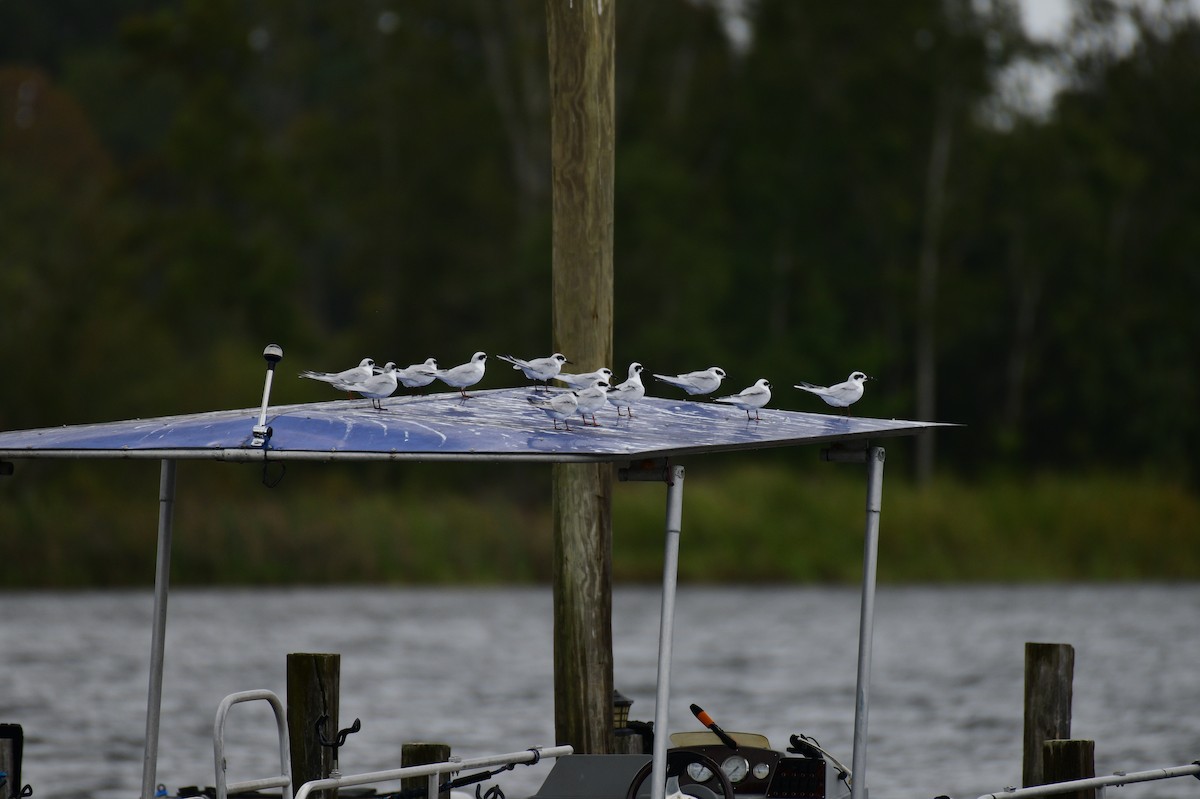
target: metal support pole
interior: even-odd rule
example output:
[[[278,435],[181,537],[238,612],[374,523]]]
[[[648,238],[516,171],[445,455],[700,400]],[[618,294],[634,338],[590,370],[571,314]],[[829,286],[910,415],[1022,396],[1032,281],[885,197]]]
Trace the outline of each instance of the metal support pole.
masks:
[[[670,673],[678,564],[679,542],[681,526],[684,467],[676,465],[668,468],[668,484],[665,551],[664,556],[662,603],[661,610],[652,771],[652,799],[664,799],[666,784],[666,765],[669,723],[668,718]]]
[[[169,585],[173,516],[176,482],[176,461],[162,460],[159,499],[158,537],[150,668],[143,773],[141,799],[154,799],[156,787],[156,773],[160,725],[167,605]]]
[[[881,507],[883,470],[885,451],[880,447],[871,447],[867,452],[868,478],[861,610],[859,632],[859,644],[852,772],[852,799],[864,799],[867,795],[866,766],[867,748],[867,729],[877,566],[879,522]]]

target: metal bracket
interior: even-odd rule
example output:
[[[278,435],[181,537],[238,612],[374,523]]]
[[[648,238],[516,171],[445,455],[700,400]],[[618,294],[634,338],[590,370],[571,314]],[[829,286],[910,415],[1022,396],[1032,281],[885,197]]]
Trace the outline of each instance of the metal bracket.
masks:
[[[866,463],[871,449],[870,442],[865,439],[840,443],[821,450],[821,460],[826,462],[847,463]]]
[[[674,482],[670,465],[667,458],[659,458],[632,462],[626,467],[618,470],[618,479],[622,482],[664,482],[671,486]]]

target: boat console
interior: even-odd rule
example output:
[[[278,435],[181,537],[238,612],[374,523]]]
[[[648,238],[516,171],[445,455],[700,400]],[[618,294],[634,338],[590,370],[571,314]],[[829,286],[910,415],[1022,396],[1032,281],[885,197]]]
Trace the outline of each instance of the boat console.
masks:
[[[786,754],[772,749],[765,735],[731,732],[724,735],[732,741],[722,740],[715,732],[673,733],[667,755],[667,797],[679,794],[697,799],[843,799],[850,796],[849,772],[810,738],[794,735]],[[532,799],[651,799],[651,755],[572,755],[558,760],[544,783]]]

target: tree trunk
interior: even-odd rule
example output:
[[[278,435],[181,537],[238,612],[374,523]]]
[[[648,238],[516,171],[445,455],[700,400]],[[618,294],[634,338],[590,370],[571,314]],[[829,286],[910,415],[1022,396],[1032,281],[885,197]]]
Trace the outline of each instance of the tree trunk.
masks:
[[[931,422],[936,414],[936,306],[939,264],[939,254],[949,161],[953,136],[954,92],[944,87],[939,93],[938,106],[927,174],[924,217],[918,266],[916,337],[916,419]],[[928,430],[916,438],[916,481],[923,485],[932,475],[935,458],[934,432]]]

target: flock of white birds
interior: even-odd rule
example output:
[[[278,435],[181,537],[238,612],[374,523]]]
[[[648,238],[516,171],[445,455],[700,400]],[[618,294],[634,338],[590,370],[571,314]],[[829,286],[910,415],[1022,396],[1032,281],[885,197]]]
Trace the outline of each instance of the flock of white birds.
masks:
[[[626,380],[612,385],[613,371],[604,367],[588,373],[563,373],[563,365],[571,363],[561,352],[527,360],[508,355],[497,356],[531,380],[540,383],[545,390],[527,398],[529,403],[546,413],[557,428],[561,421],[569,432],[571,419],[580,416],[583,424],[599,426],[595,414],[609,405],[616,406],[618,416],[634,417],[634,406],[647,395],[641,376],[644,367],[638,362],[630,363]],[[338,372],[302,371],[301,377],[328,383],[337,390],[358,394],[371,400],[375,409],[382,410],[382,401],[401,388],[425,387],[437,379],[458,390],[464,399],[470,399],[467,389],[479,383],[485,374],[487,354],[477,351],[466,363],[443,370],[433,358],[401,369],[392,361],[379,368],[371,358],[365,358],[355,367]],[[860,371],[853,371],[845,381],[829,386],[801,382],[793,387],[818,396],[831,407],[847,408],[863,396],[865,381],[872,379]],[[726,376],[725,370],[715,367],[676,375],[653,374],[655,379],[686,392],[690,396],[707,395],[717,391]],[[771,383],[765,379],[761,379],[736,394],[716,397],[715,401],[741,408],[749,421],[760,421],[759,411],[771,400]],[[551,393],[549,386],[551,380],[564,384],[569,390]]]

